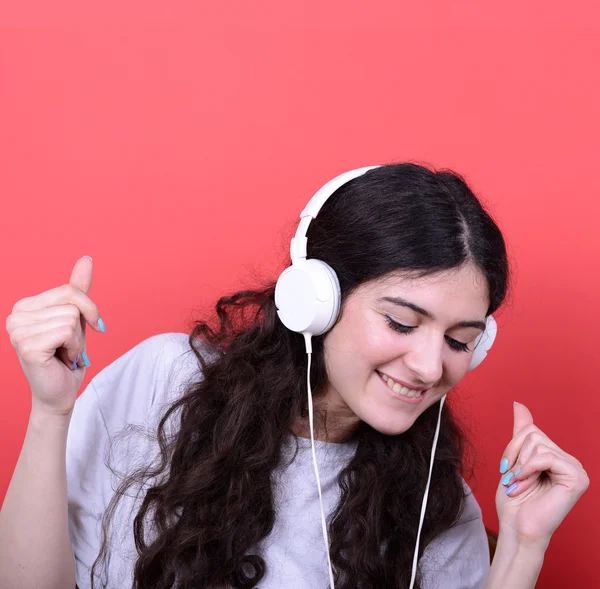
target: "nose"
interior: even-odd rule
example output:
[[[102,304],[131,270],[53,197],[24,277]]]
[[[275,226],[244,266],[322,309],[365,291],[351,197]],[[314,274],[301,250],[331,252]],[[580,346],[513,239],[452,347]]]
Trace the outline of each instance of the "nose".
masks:
[[[443,368],[442,354],[444,341],[442,336],[441,342],[436,338],[430,337],[424,339],[409,350],[404,356],[404,364],[413,374],[415,378],[420,380],[424,386],[432,386],[442,378]]]

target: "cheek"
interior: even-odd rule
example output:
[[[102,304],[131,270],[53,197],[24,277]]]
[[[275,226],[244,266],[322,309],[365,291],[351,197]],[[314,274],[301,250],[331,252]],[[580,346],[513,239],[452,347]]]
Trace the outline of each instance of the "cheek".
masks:
[[[334,385],[339,385],[343,382],[352,382],[363,381],[376,368],[394,358],[398,351],[394,343],[393,334],[385,333],[390,331],[386,326],[376,325],[373,320],[359,319],[354,314],[352,321],[343,321],[339,323],[325,336],[324,347],[326,366],[331,380]]]
[[[386,322],[384,317],[377,313],[365,313],[360,314],[356,313],[354,321],[348,324],[348,332],[352,335],[363,350],[367,349],[380,350],[392,350],[402,344],[402,336],[392,331]]]
[[[374,369],[383,365],[402,355],[405,346],[401,336],[392,332],[382,321],[375,318],[356,322],[350,326],[346,335],[352,343],[352,352],[355,362],[363,368]]]

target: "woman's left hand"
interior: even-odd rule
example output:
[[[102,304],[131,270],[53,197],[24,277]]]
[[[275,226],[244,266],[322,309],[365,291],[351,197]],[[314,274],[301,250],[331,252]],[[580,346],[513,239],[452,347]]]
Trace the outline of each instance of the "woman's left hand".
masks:
[[[559,447],[533,423],[533,418],[526,406],[515,402],[513,438],[505,450],[501,471],[506,468],[496,493],[496,506],[499,518],[501,534],[510,534],[517,542],[546,547],[553,533],[589,485],[589,478],[581,463]]]

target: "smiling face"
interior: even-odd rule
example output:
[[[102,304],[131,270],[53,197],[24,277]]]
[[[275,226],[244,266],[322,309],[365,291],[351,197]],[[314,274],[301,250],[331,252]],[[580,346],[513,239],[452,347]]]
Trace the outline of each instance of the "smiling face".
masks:
[[[475,341],[485,327],[485,315],[489,305],[487,281],[481,271],[471,264],[433,276],[418,278],[395,273],[359,286],[344,302],[340,320],[324,338],[324,355],[329,384],[322,402],[328,409],[328,423],[333,423],[333,430],[328,425],[328,440],[343,439],[362,420],[384,434],[396,435],[407,431],[424,411],[443,397],[466,373],[472,356]],[[421,391],[418,395],[403,386]]]

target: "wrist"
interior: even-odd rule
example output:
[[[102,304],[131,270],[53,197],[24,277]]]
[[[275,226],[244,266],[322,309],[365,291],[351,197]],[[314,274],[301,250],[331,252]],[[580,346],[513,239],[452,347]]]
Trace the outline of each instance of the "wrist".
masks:
[[[31,409],[29,419],[28,428],[35,432],[42,432],[68,430],[71,418],[71,414],[63,414],[53,412],[38,406],[34,402]]]
[[[538,555],[543,557],[548,547],[550,541],[550,537],[543,537],[543,538],[527,536],[514,531],[512,527],[500,525],[497,544],[501,544],[511,551],[521,554],[530,554],[532,557]]]
[[[511,530],[500,532],[486,587],[486,589],[504,589],[509,586],[513,589],[534,589],[535,585],[543,564],[546,549],[549,541],[531,541],[520,537]]]

